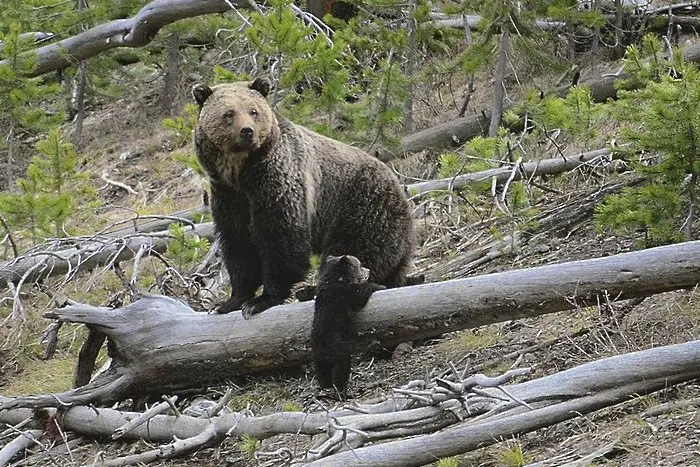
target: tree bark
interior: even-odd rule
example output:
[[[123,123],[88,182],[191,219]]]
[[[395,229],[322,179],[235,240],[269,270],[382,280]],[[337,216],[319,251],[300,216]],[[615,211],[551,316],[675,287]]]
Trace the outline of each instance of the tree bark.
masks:
[[[307,0],[307,11],[312,14],[319,19],[323,19],[324,15],[328,12],[331,4],[333,0]]]
[[[11,261],[0,263],[0,289],[7,287],[7,282],[16,282],[22,279],[31,282],[46,277],[69,273],[73,274],[79,270],[87,270],[107,264],[132,259],[137,252],[142,248],[162,253],[166,250],[170,235],[167,231],[163,231],[150,234],[139,234],[118,238],[101,238],[97,235],[80,244],[76,247],[54,251],[46,251],[30,252]],[[213,223],[195,224],[191,232],[202,237],[213,239],[215,235]]]
[[[177,33],[173,32],[170,36],[168,43],[168,57],[167,66],[164,78],[163,93],[161,97],[161,110],[163,115],[170,116],[177,93],[177,85],[179,81],[179,50],[181,42],[181,38]]]
[[[465,174],[446,179],[429,180],[412,184],[406,185],[409,195],[416,195],[438,190],[459,190],[465,186],[496,177],[498,182],[506,182],[515,171],[513,180],[519,180],[536,176],[561,173],[575,169],[598,158],[609,160],[613,157],[609,149],[600,149],[573,156],[563,156],[531,162],[522,163],[516,168],[512,164],[484,171]]]
[[[500,126],[503,113],[505,92],[504,83],[507,63],[507,59],[509,52],[509,26],[504,24],[501,28],[501,37],[499,43],[499,51],[497,64],[493,81],[493,98],[491,116],[488,135],[490,137],[495,137]]]
[[[250,8],[252,3],[242,0],[155,0],[142,8],[134,17],[116,20],[96,26],[84,32],[52,44],[30,51],[36,58],[36,67],[28,76],[33,77],[70,66],[77,62],[81,61],[117,47],[141,47],[150,43],[161,28],[179,20],[212,13],[224,13],[231,10],[231,5],[240,8]],[[0,65],[4,65],[7,61],[0,61]]]
[[[416,13],[416,0],[409,0],[407,14],[408,30],[407,47],[405,59],[404,72],[409,81],[406,100],[404,104],[403,129],[404,134],[409,134],[413,132],[413,117],[414,87],[413,82],[414,78],[413,74],[416,57],[416,34],[417,22],[415,17]]]
[[[0,406],[5,409],[28,404],[38,407],[55,406],[60,403],[108,403],[137,395],[170,393],[242,375],[296,366],[307,362],[310,355],[308,344],[314,304],[309,302],[278,306],[245,321],[239,312],[223,315],[197,313],[183,303],[167,297],[149,296],[116,310],[85,305],[76,305],[48,312],[45,316],[63,321],[83,323],[108,336],[112,361],[110,369],[85,386],[63,394],[19,398]],[[377,292],[356,319],[358,349],[371,345],[390,348],[402,342],[438,336],[446,332],[570,309],[575,305],[599,304],[601,291],[617,300],[646,296],[665,291],[693,287],[700,282],[700,240],[612,256]]]
[[[76,78],[73,81],[73,87],[72,98],[70,104],[70,108],[75,110],[75,130],[73,136],[73,144],[79,151],[82,145],[82,135],[85,116],[85,95],[87,83],[87,67],[85,61],[80,61],[78,65]],[[78,0],[77,5],[78,13],[82,14],[87,6],[86,0]],[[85,31],[87,25],[80,23],[80,30]]]
[[[470,29],[475,29],[481,20],[481,16],[475,15],[463,15],[463,17],[451,17],[448,15],[437,13],[431,13],[431,23],[435,23],[447,27],[461,29],[467,27]],[[567,26],[565,22],[555,21],[544,19],[536,19],[534,25],[537,29],[546,30],[556,30],[563,29]]]

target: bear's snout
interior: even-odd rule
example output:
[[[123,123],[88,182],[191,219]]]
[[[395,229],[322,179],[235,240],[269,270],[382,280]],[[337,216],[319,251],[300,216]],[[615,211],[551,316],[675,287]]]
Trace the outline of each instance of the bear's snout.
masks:
[[[247,127],[243,127],[240,131],[240,135],[243,140],[247,142],[251,142],[253,138],[254,134],[254,132],[253,128]]]

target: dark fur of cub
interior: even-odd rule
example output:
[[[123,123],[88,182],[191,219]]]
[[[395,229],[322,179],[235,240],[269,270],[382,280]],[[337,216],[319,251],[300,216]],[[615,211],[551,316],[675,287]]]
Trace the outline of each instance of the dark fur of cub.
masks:
[[[317,291],[312,329],[311,345],[316,375],[321,388],[334,388],[340,395],[344,396],[351,369],[353,325],[354,314],[365,306],[373,292],[384,289],[386,287],[368,281],[370,271],[363,267],[356,257],[349,255],[342,256],[328,256],[319,269],[317,283]]]

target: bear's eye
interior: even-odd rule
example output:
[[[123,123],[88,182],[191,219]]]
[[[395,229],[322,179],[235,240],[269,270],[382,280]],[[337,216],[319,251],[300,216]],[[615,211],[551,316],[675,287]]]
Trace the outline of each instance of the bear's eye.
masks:
[[[224,119],[225,119],[229,120],[234,118],[235,114],[236,113],[232,110],[230,110],[223,114]]]
[[[254,117],[258,115],[258,111],[255,109],[251,109],[250,111],[250,115]]]

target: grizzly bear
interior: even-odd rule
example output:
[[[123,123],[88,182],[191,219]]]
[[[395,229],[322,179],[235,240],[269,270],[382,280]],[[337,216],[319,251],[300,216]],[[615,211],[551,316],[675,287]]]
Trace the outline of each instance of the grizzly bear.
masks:
[[[368,281],[370,273],[355,256],[345,255],[340,257],[328,255],[319,269],[317,279],[317,291],[311,337],[311,346],[316,376],[321,388],[333,388],[343,398],[346,394],[346,387],[351,370],[352,346],[351,339],[353,318],[355,313],[366,305],[370,297],[376,291],[386,287]]]
[[[293,284],[304,280],[310,266],[310,254],[319,253],[322,261],[329,255],[353,255],[370,269],[370,281],[390,287],[404,286],[414,250],[414,224],[409,202],[393,171],[379,160],[356,148],[313,132],[276,114],[266,100],[271,85],[267,80],[258,78],[252,82],[240,82],[214,86],[194,85],[193,96],[200,109],[194,137],[197,155],[211,182],[211,209],[220,240],[223,258],[231,280],[231,297],[217,308],[220,314],[240,309],[246,318],[284,301],[290,295]],[[262,294],[256,297],[256,291],[262,285]]]

